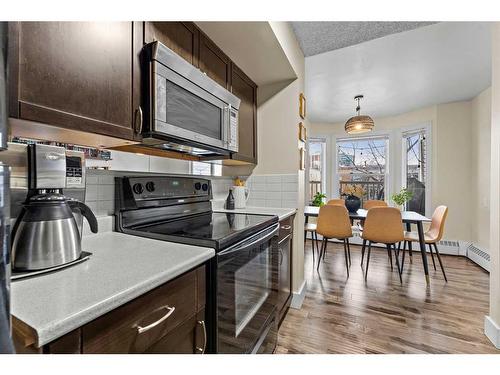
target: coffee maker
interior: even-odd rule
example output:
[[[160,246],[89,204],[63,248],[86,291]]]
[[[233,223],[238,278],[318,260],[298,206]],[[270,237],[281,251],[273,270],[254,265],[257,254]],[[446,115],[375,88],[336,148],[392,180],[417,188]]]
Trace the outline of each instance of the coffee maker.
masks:
[[[62,191],[69,185],[81,185],[85,166],[81,165],[75,167],[75,156],[67,155],[67,151],[63,147],[41,144],[31,144],[29,145],[17,145],[11,148],[13,152],[24,149],[27,156],[27,165],[26,174],[27,190],[25,198],[20,207],[12,232],[12,266],[15,271],[32,271],[48,269],[61,266],[75,261],[82,255],[81,240],[83,228],[83,217],[88,220],[92,232],[97,233],[97,221],[90,208],[79,200],[65,195]],[[21,162],[20,167],[12,173],[11,181],[15,187],[17,177],[19,183],[24,181]],[[15,154],[22,159],[22,153]],[[77,156],[76,159],[85,160]]]

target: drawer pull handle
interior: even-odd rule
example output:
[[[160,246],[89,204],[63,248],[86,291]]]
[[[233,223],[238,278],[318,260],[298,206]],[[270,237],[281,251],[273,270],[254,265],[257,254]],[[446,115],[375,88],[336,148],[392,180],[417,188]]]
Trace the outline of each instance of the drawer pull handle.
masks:
[[[153,328],[157,326],[167,319],[167,318],[171,316],[175,310],[175,307],[171,307],[167,305],[160,308],[161,309],[166,309],[168,310],[166,314],[158,320],[145,327],[137,326],[138,335],[148,331]]]
[[[286,230],[290,230],[291,229],[291,225],[285,225],[280,227],[282,228],[280,229]]]
[[[207,338],[206,327],[205,322],[202,320],[198,320],[197,323],[202,326],[203,332],[204,343],[202,348],[198,347],[196,347],[196,351],[201,354],[204,354],[206,349],[207,342]]]

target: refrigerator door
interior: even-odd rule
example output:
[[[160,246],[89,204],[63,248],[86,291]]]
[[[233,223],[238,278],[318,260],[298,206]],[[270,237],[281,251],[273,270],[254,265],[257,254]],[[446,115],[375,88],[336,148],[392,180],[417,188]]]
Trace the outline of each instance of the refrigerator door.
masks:
[[[8,116],[7,89],[7,26],[8,28],[7,22],[0,22],[0,150],[3,150],[7,148],[8,124],[7,120]]]
[[[0,163],[0,353],[13,353],[14,351],[11,336],[10,299],[10,243],[9,239],[10,231],[10,209],[9,188],[10,176],[8,166],[4,165]],[[0,151],[6,149],[7,133],[7,111],[6,80],[7,31],[7,22],[0,22]]]

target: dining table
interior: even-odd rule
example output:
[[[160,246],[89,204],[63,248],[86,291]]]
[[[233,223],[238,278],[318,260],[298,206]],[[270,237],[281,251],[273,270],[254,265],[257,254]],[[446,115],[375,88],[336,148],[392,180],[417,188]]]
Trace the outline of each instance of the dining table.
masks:
[[[423,223],[432,221],[430,219],[414,211],[401,211],[402,221],[405,225],[407,231],[411,231],[411,224],[415,224],[417,228],[420,248],[425,277],[427,285],[430,285],[429,268],[428,269],[427,255],[425,247],[425,240],[423,227]],[[304,211],[306,225],[311,217],[318,217],[320,208],[316,206],[305,206]],[[364,209],[359,209],[355,212],[349,212],[349,216],[351,220],[358,220],[365,221],[368,211]]]

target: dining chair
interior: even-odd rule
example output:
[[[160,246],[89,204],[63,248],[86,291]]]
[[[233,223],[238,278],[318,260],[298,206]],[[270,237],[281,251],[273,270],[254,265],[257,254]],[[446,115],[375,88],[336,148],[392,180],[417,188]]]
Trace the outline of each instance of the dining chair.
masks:
[[[436,271],[436,267],[433,252],[433,246],[436,253],[445,281],[447,282],[447,278],[441,258],[436,244],[441,240],[443,236],[445,223],[449,209],[443,205],[436,207],[431,219],[431,224],[428,230],[424,234],[424,239],[429,248],[434,268]],[[419,242],[418,232],[407,232],[404,233],[404,242],[401,273],[404,263],[404,259],[407,242],[411,251],[411,242]]]
[[[345,206],[345,200],[343,199],[332,199],[327,202],[327,205],[336,205]]]
[[[382,200],[367,200],[363,202],[363,207],[366,211],[374,207],[386,207],[388,206],[386,202]],[[360,220],[358,223],[357,228],[358,228],[361,233],[362,233],[364,220]],[[366,241],[363,242],[366,244]]]
[[[311,237],[313,261],[313,266],[315,262],[315,247],[316,245],[316,250],[319,255],[319,249],[317,233],[317,224],[315,223],[305,223],[304,228],[305,235],[304,240],[304,246],[306,243],[307,237],[307,233],[311,233]]]
[[[396,250],[394,245],[404,240],[404,236],[401,213],[399,209],[391,207],[375,207],[368,210],[362,234],[362,239],[368,241],[368,250],[365,274],[365,280],[367,280],[371,249],[372,243],[381,243],[386,245],[387,250],[391,265],[391,269],[393,269],[392,256],[392,249]],[[395,256],[398,273],[401,284],[402,282],[402,278],[401,274],[398,254],[396,252]],[[362,264],[365,252],[366,242],[364,240],[362,249]]]
[[[348,211],[345,206],[335,205],[326,205],[320,208],[317,223],[316,233],[323,236],[320,252],[318,258],[317,270],[319,270],[320,263],[326,252],[329,239],[337,239],[343,242],[347,275],[349,278],[349,268],[351,263],[349,238],[352,237],[352,231]]]
[[[365,200],[363,204],[363,208],[366,210],[368,210],[374,207],[387,207],[388,205],[385,201],[381,200]]]

